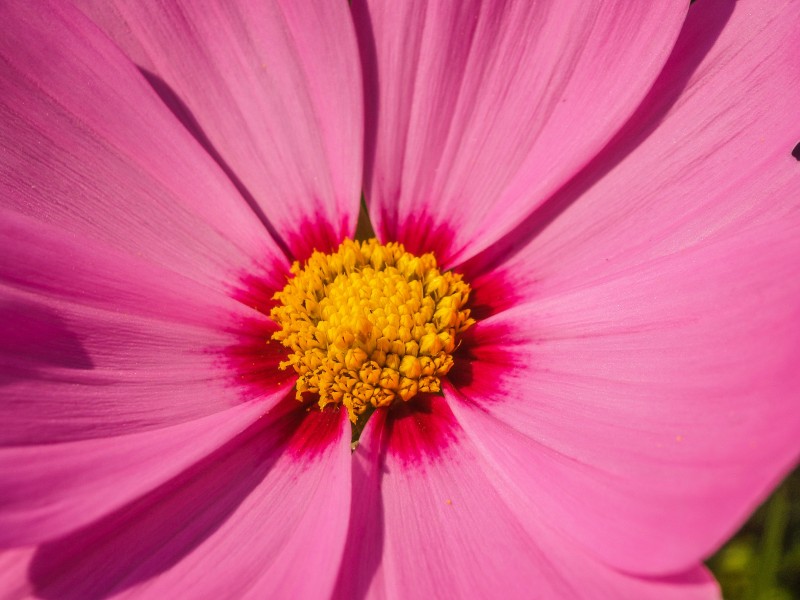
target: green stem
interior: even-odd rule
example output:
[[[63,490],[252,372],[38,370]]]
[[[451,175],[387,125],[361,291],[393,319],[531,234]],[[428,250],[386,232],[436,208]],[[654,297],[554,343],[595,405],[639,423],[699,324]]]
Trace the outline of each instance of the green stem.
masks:
[[[760,542],[755,575],[747,597],[753,600],[765,600],[776,587],[776,576],[780,566],[784,537],[789,517],[789,501],[787,488],[783,484],[773,495],[766,506],[766,515],[763,534]]]

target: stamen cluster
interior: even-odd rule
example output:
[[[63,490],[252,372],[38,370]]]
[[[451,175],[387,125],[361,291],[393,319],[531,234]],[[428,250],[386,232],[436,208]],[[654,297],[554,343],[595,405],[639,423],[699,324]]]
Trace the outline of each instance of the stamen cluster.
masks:
[[[273,296],[282,303],[271,310],[271,317],[282,327],[272,337],[291,350],[289,359],[279,364],[282,370],[292,366],[298,375],[296,386],[298,400],[307,392],[319,394],[319,407],[340,402],[346,407],[353,422],[370,407],[386,407],[397,399],[407,401],[419,392],[437,392],[441,390],[441,378],[452,368],[457,335],[473,324],[466,305],[471,290],[458,274],[440,271],[432,253],[414,257],[399,243],[380,244],[376,239],[360,242],[347,239],[331,254],[315,252],[303,267],[296,261],[291,268],[293,276],[282,291]]]

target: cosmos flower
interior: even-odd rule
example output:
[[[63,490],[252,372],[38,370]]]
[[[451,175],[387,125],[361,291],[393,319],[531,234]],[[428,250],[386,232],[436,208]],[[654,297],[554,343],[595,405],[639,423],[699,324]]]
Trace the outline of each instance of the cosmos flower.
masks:
[[[79,7],[12,0],[0,4],[0,369],[0,589],[4,596],[76,597],[507,598],[715,598],[720,592],[701,564],[796,462],[800,445],[800,277],[800,164],[791,154],[800,137],[797,2],[712,0],[653,2],[408,2],[295,0],[283,2],[81,2]],[[379,242],[345,242],[355,234],[362,190]]]

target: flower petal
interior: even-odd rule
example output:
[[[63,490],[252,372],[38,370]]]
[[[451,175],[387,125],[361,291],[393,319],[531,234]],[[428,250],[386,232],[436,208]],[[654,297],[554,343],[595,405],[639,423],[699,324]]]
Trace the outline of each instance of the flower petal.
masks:
[[[609,141],[642,100],[663,65],[678,34],[687,3],[677,1],[656,3],[520,1],[502,2],[386,2],[358,0],[353,5],[365,73],[367,108],[366,194],[376,231],[383,239],[398,239],[414,250],[439,248],[448,265],[471,256],[508,232],[589,161],[592,156]],[[445,242],[438,236],[453,236]]]
[[[21,548],[12,550],[4,550],[0,551],[0,588],[6,593],[8,598],[26,598],[32,596],[32,590],[30,585],[26,579],[28,565],[35,551],[35,548]]]
[[[241,321],[254,313],[234,298],[244,276],[262,276],[268,285],[276,285],[288,267],[283,256],[218,167],[170,113],[128,60],[82,15],[61,2],[48,9],[10,1],[0,7],[7,32],[0,41],[0,112],[0,141],[5,150],[0,158],[0,305],[3,334],[0,340],[2,444],[32,444],[110,436],[174,424],[225,409],[242,402],[241,387],[223,357],[226,348],[236,345]]]
[[[553,486],[547,493],[564,529],[614,565],[627,570],[655,572],[679,568],[713,552],[799,458],[800,416],[795,405],[800,389],[800,280],[795,276],[800,258],[800,166],[790,153],[800,135],[800,78],[793,49],[800,40],[800,14],[791,2],[760,3],[705,0],[694,5],[674,55],[650,97],[623,136],[546,211],[493,253],[502,262],[513,245],[517,253],[477,282],[476,301],[503,311],[475,328],[474,360],[456,382],[467,397],[486,407],[490,414],[530,438],[526,444],[550,449]],[[502,297],[496,292],[498,281],[506,286]]]
[[[126,592],[139,597],[326,597],[334,583],[346,535],[350,496],[350,470],[349,425],[345,412],[307,412],[292,399],[288,405],[266,417],[216,453],[147,496],[79,532],[40,547],[29,566],[29,575],[34,592],[45,597],[72,598],[105,597]]]
[[[5,25],[0,45],[0,145],[5,149],[0,158],[0,205],[62,228],[80,243],[96,240],[202,282],[229,281],[232,274],[270,269],[286,260],[222,171],[163,104],[139,72],[96,27],[66,2],[43,6],[13,1],[1,3],[0,18]]]
[[[719,598],[714,581],[699,569],[662,579],[639,579],[613,571],[555,535],[547,526],[547,518],[532,501],[523,520],[511,511],[501,478],[482,459],[441,398],[434,397],[410,403],[388,413],[379,410],[367,425],[356,458],[353,495],[360,500],[353,505],[351,530],[335,597],[414,598],[458,597],[549,598],[675,598]]]
[[[57,444],[4,448],[0,449],[0,489],[4,490],[0,503],[0,546],[15,546],[55,539],[87,524],[133,500],[170,479],[221,446],[257,419],[265,411],[262,403],[243,405],[200,419],[171,427],[129,435]]]
[[[463,394],[488,414],[524,436],[495,451],[503,457],[497,458],[525,489],[535,483],[557,526],[617,568],[633,572],[661,573],[681,569],[710,554],[739,525],[797,460],[800,453],[800,413],[795,409],[800,382],[800,281],[796,276],[800,245],[799,230],[776,232],[775,227],[763,226],[632,268],[614,278],[575,291],[532,300],[482,321],[473,328],[472,361],[453,369],[453,381]],[[519,464],[515,454],[527,456],[540,452],[542,465]],[[475,436],[486,426],[475,423]]]
[[[207,415],[262,396],[268,405],[283,395],[280,385],[285,377],[278,373],[279,352],[268,349],[269,319],[223,293],[95,240],[79,240],[66,231],[20,215],[0,211],[0,307],[0,387],[2,391],[0,445],[24,445],[103,437],[168,426]],[[242,357],[257,362],[260,369],[274,368],[274,376],[257,390],[241,379],[253,368],[245,364],[235,366],[227,357],[244,336],[260,336],[260,350]],[[254,328],[250,320],[265,323]]]
[[[617,139],[575,180],[511,235],[472,266],[472,272],[493,271],[490,280],[501,278],[514,288],[514,298],[549,295],[603,281],[630,267],[770,221],[777,228],[797,227],[800,168],[790,153],[800,139],[800,74],[792,47],[800,41],[800,15],[791,2],[774,2],[707,0],[693,4],[676,48],[649,96]]]
[[[156,89],[234,181],[287,250],[301,258],[314,247],[327,250],[355,231],[361,181],[363,125],[362,88],[355,37],[347,5],[343,2],[220,2],[200,4],[193,2],[132,3],[85,0],[82,8],[116,41],[145,73]]]

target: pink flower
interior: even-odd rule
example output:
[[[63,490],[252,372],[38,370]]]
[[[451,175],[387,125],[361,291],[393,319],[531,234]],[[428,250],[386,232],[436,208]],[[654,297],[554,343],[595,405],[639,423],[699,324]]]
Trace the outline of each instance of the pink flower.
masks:
[[[792,1],[710,0],[663,2],[352,2],[311,0],[276,2],[80,2],[87,18],[71,6],[10,0],[0,4],[0,312],[0,545],[0,589],[7,597],[100,598],[118,594],[148,597],[427,598],[716,598],[718,586],[700,565],[796,462],[800,448],[800,277],[800,165],[791,152],[800,139],[800,12]],[[277,327],[266,315],[293,259],[307,259],[313,247],[328,253],[355,230],[362,188],[379,238],[399,241],[416,254],[434,250],[441,265],[465,274],[477,323],[465,333],[440,395],[420,395],[372,414],[353,453],[347,411],[296,402],[293,371],[277,368],[287,352],[268,340]]]

